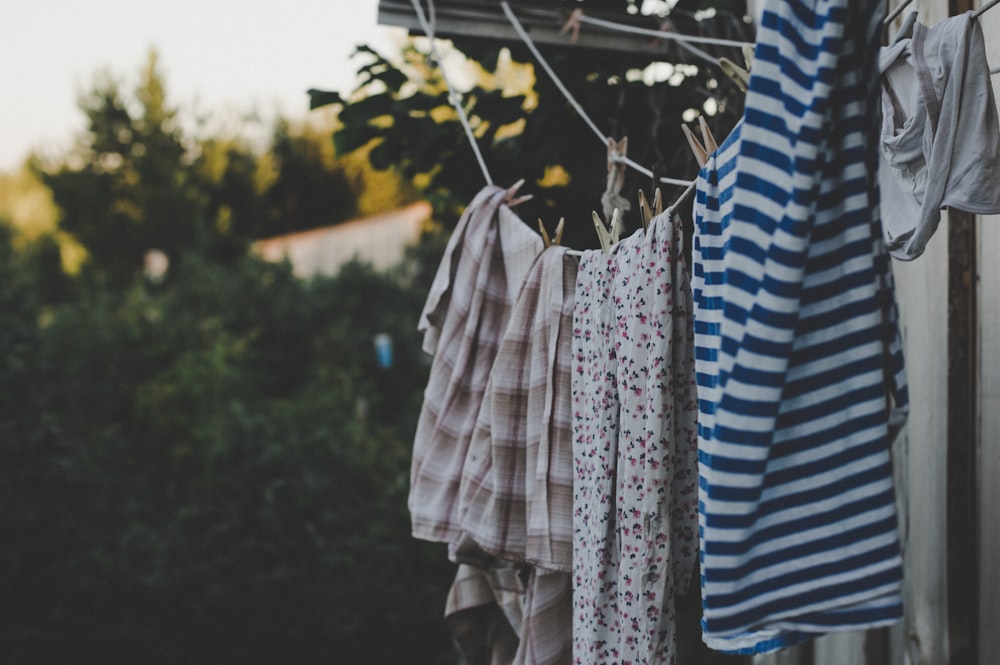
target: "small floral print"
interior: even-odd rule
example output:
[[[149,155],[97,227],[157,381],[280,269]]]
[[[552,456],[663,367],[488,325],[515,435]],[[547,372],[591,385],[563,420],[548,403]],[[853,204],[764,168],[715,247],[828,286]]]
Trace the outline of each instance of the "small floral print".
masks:
[[[639,232],[621,242],[609,257],[600,252],[586,253],[579,266],[574,327],[574,450],[576,475],[574,502],[574,662],[580,665],[639,663],[672,664],[675,660],[675,613],[672,598],[688,584],[697,550],[697,401],[694,368],[694,336],[689,314],[692,304],[689,277],[679,250],[680,225],[666,214],[654,220],[647,232]]]

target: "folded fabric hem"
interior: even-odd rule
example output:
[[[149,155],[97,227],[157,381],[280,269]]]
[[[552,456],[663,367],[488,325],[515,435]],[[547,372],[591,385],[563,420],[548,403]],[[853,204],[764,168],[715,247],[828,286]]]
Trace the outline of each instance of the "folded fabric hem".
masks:
[[[464,533],[461,530],[450,527],[443,527],[436,523],[426,522],[417,522],[414,517],[411,532],[411,536],[416,539],[432,542],[453,543]]]
[[[780,620],[769,622],[774,628],[728,634],[709,633],[703,629],[702,635],[703,641],[710,649],[733,655],[748,655],[769,653],[793,646],[807,640],[829,634],[872,629],[891,626],[897,623],[903,618],[901,610],[902,604],[900,591],[889,594],[884,594],[851,604],[855,606],[879,600],[891,600],[896,602],[885,607],[887,616],[862,623],[848,623],[837,625],[819,627],[812,624],[800,624],[790,620]],[[851,608],[826,608],[826,611],[846,610]]]
[[[1000,214],[1000,204],[995,205],[983,204],[977,204],[960,201],[955,201],[945,198],[940,205],[940,209],[944,210],[945,208],[953,209],[972,214],[989,215]]]
[[[483,544],[475,534],[470,532],[464,532],[483,552],[492,556],[517,564],[526,564],[549,571],[556,572],[573,573],[572,555],[568,564],[561,564],[551,560],[547,560],[541,557],[529,556],[524,554],[511,552],[510,550],[500,547],[492,547]],[[570,544],[570,551],[572,547]]]

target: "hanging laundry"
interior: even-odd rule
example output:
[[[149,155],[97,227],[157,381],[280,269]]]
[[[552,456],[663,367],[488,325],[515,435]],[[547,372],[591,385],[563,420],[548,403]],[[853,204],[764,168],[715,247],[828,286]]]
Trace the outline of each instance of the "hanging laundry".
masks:
[[[552,246],[541,253],[526,277],[498,350],[465,463],[460,500],[460,522],[462,530],[486,552],[505,559],[535,564],[547,569],[569,572],[572,568],[573,498],[573,470],[571,388],[573,308],[579,259],[560,246]]]
[[[572,449],[570,422],[570,366],[572,310],[578,259],[557,246],[541,251],[542,241],[502,204],[509,192],[488,186],[472,204],[456,229],[438,273],[421,323],[428,351],[437,351],[420,422],[437,424],[418,464],[418,446],[424,442],[419,425],[414,454],[414,472],[423,489],[439,487],[428,475],[439,468],[448,471],[449,491],[432,494],[410,491],[415,535],[418,531],[417,515],[434,515],[422,501],[438,500],[437,526],[427,539],[447,539],[451,558],[460,564],[446,607],[446,621],[468,662],[511,665],[568,665],[571,658]],[[431,400],[436,379],[442,382],[438,392],[463,391],[460,395]],[[454,318],[451,326],[437,323],[441,311]],[[451,411],[433,411],[438,403],[451,407]],[[468,285],[461,299],[456,295],[461,284]],[[442,357],[446,371],[434,374]]]
[[[882,195],[883,227],[888,247],[895,258],[908,261],[920,256],[938,225],[942,208],[953,208],[976,214],[1000,214],[1000,129],[981,25],[970,12],[944,20],[930,28],[915,22],[912,36],[881,50],[882,96],[881,165],[879,179]]]
[[[480,191],[465,211],[449,241],[419,322],[419,330],[424,333],[423,350],[434,355],[415,436],[408,503],[414,537],[437,542],[455,542],[461,535],[458,519],[458,499],[465,458],[499,342],[508,322],[512,306],[530,266],[543,247],[542,240],[519,219],[505,203],[509,191],[490,185]]]
[[[445,621],[468,665],[569,665],[572,657],[568,622],[571,609],[571,580],[567,573],[497,561],[481,561],[476,565],[461,565],[448,595]]]
[[[579,664],[672,663],[676,650],[674,597],[689,584],[696,553],[696,405],[690,287],[680,243],[681,227],[671,210],[651,220],[648,231],[639,231],[612,247],[608,256],[601,251],[584,252],[578,273],[573,338],[573,422],[575,463],[573,601],[574,662]]]
[[[880,2],[765,0],[744,119],[699,173],[695,209],[694,278],[699,415],[700,533],[704,640],[709,647],[727,652],[756,653],[774,651],[822,633],[889,625],[901,618],[901,564],[889,449],[892,432],[908,402],[887,253],[881,235],[876,184],[878,79],[876,58],[883,14]]]
[[[522,583],[517,599],[524,605],[520,617],[505,612],[516,637],[515,665],[571,663],[571,600],[573,468],[570,389],[572,318],[579,258],[557,245],[543,250],[527,274],[498,350],[465,461],[460,492],[460,523],[464,536],[451,553],[455,561],[477,567],[488,580],[514,566]],[[490,584],[499,604],[510,587]],[[488,606],[490,595],[480,594],[480,605]]]
[[[520,627],[523,622],[524,586],[518,568],[509,562],[506,566],[496,566],[487,569],[465,564],[459,566],[446,600],[445,622],[467,665],[510,665],[513,661],[520,642],[515,626]]]

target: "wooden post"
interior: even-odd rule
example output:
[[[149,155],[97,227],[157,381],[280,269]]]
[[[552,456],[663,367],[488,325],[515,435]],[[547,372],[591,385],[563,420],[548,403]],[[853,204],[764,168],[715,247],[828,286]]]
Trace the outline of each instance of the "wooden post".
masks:
[[[1000,216],[978,217],[979,291],[979,333],[978,337],[979,379],[978,401],[979,405],[978,497],[979,558],[978,573],[978,665],[994,665],[1000,661],[1000,570],[997,563],[1000,558],[1000,353],[997,348],[1000,341]],[[998,23],[993,39],[1000,39],[1000,21]]]
[[[976,235],[973,215],[952,210],[948,229],[949,251],[949,338],[947,477],[947,546],[949,663],[973,663],[977,661],[979,548],[978,539],[979,525],[977,517],[977,433],[976,367],[979,357],[976,341]]]

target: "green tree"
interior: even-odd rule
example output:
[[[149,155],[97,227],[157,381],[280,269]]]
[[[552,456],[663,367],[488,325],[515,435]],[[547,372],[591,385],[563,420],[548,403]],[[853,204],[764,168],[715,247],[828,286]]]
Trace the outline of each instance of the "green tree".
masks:
[[[129,94],[117,80],[105,75],[79,102],[88,124],[74,151],[55,164],[34,163],[34,170],[50,190],[59,213],[59,228],[78,240],[89,254],[87,272],[121,287],[141,270],[146,252],[155,249],[165,252],[173,265],[189,250],[224,261],[236,261],[254,239],[338,223],[357,214],[358,183],[315,134],[279,119],[274,127],[271,144],[263,151],[255,150],[239,137],[211,136],[196,140],[182,130],[179,110],[170,104],[157,56],[153,51],[140,72],[139,81]]]
[[[442,548],[410,539],[406,499],[410,447],[427,372],[415,326],[425,294],[411,286],[414,270],[388,276],[352,263],[336,277],[301,282],[287,264],[271,265],[246,255],[246,241],[279,230],[336,222],[353,211],[363,173],[336,160],[328,143],[297,127],[277,125],[273,145],[259,153],[234,136],[193,139],[183,133],[152,57],[131,94],[108,78],[82,100],[89,126],[77,149],[52,166],[35,165],[58,206],[60,228],[80,239],[90,257],[83,275],[69,279],[60,271],[58,247],[49,235],[19,242],[0,224],[0,386],[8,396],[0,405],[0,532],[8,546],[0,549],[0,661],[12,665],[82,663],[396,663],[435,664],[451,662],[451,648],[440,617],[452,569]],[[154,247],[170,253],[169,279],[156,283],[140,274],[143,253]],[[372,344],[375,333],[391,334],[397,363],[389,370],[377,366]]]
[[[87,129],[73,155],[54,169],[41,169],[41,178],[52,190],[55,203],[60,210],[60,227],[77,238],[90,254],[92,268],[121,284],[141,268],[144,254],[148,249],[157,248],[176,258],[181,248],[195,246],[202,224],[198,191],[192,185],[192,173],[187,167],[188,153],[177,119],[177,111],[168,104],[156,53],[150,53],[132,97],[125,97],[119,83],[109,77],[100,82],[80,100],[80,105],[87,118]]]
[[[277,235],[347,220],[357,215],[357,194],[342,168],[324,148],[320,138],[305,131],[295,133],[287,122],[276,123],[270,150],[274,165],[276,176],[263,195],[268,212],[268,235]]]

